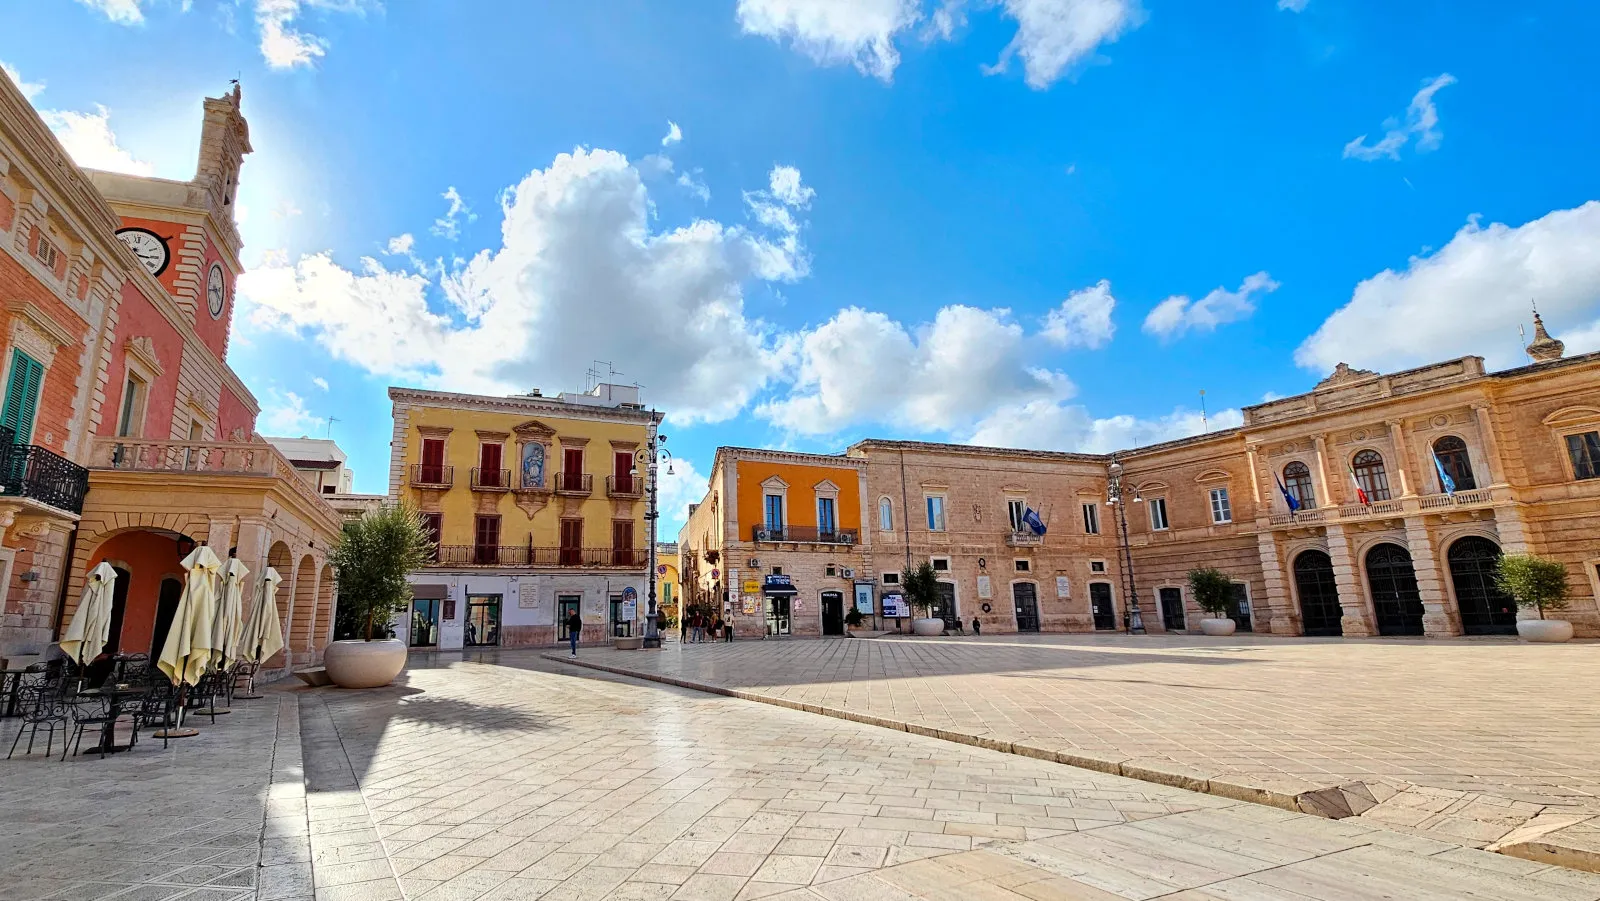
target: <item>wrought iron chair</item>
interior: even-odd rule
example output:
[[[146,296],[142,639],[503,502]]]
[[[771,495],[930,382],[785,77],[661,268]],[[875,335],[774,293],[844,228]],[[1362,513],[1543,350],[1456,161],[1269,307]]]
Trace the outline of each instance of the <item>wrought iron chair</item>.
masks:
[[[77,756],[81,746],[81,740],[86,727],[93,726],[102,730],[113,727],[108,701],[104,697],[75,695],[64,696],[63,700],[71,714],[73,729],[72,736],[63,748],[62,761],[66,758],[69,745],[75,745],[72,756]],[[101,757],[105,755],[103,742],[97,742]]]
[[[31,755],[38,729],[42,727],[47,729],[47,756],[52,753],[54,733],[58,728],[63,732],[64,754],[70,726],[72,712],[63,694],[61,680],[51,680],[45,664],[36,664],[24,674],[18,690],[22,721],[6,759],[12,758],[24,731],[30,734],[26,753]]]
[[[211,723],[215,724],[218,699],[225,697],[226,683],[230,677],[218,670],[202,675],[194,686],[190,687],[185,696],[185,706],[192,712],[209,716]]]
[[[255,678],[259,668],[259,664],[254,662],[241,660],[234,665],[228,688],[230,705],[243,682],[243,689],[246,696],[255,695]]]
[[[177,687],[157,671],[149,671],[147,675],[147,686],[145,694],[128,707],[134,718],[135,731],[141,728],[159,727],[164,731],[172,729],[176,724],[176,709],[179,695]],[[168,747],[168,739],[163,736],[163,748]]]
[[[111,680],[115,684],[139,685],[144,683],[150,670],[150,664],[149,655],[142,653],[137,653],[124,656],[119,658]]]

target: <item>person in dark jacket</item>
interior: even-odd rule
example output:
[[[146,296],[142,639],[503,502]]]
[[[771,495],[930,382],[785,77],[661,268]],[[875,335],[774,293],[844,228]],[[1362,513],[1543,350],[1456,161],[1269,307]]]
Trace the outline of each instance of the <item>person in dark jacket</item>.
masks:
[[[566,625],[569,634],[570,652],[572,657],[577,657],[577,648],[582,626],[582,621],[580,616],[576,611],[567,618]]]
[[[972,628],[974,636],[981,635],[981,621],[975,616],[972,622]]]

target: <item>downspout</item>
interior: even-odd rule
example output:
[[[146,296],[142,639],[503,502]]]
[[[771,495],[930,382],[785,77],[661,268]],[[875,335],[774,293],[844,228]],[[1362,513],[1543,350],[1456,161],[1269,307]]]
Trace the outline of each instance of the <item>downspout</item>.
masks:
[[[899,462],[902,479],[902,515],[905,546],[904,549],[905,563],[908,570],[911,563],[909,517],[909,511],[907,485],[907,479],[904,456],[904,451],[902,447],[899,451]]]

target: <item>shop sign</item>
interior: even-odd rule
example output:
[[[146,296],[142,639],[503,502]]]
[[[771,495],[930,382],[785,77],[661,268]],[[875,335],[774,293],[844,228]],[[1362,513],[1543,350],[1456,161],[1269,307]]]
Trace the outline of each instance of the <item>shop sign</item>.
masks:
[[[903,595],[898,593],[884,594],[882,599],[883,613],[884,617],[906,617],[909,613]]]
[[[864,616],[873,616],[873,585],[869,583],[858,583],[854,585],[855,597],[855,609]]]
[[[761,583],[756,580],[745,580],[742,585],[742,590],[744,594],[750,595],[759,594],[761,591]]]
[[[787,575],[774,575],[770,574],[765,577],[765,584],[770,585],[792,585],[791,577]]]

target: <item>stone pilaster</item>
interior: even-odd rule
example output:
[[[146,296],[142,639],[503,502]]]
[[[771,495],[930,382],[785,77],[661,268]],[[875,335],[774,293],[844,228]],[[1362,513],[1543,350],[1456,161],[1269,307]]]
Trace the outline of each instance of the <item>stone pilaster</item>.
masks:
[[[1396,458],[1396,471],[1399,476],[1399,497],[1413,496],[1415,486],[1421,484],[1413,470],[1411,452],[1406,444],[1403,429],[1403,420],[1390,418],[1387,422],[1392,447]]]
[[[1498,440],[1494,428],[1488,403],[1474,403],[1472,407],[1480,435],[1483,454],[1481,464],[1483,471],[1479,482],[1480,486],[1488,486],[1504,481],[1504,475]]]
[[[1269,530],[1262,530],[1257,536],[1263,577],[1266,587],[1269,628],[1272,634],[1301,635],[1302,627],[1289,590],[1284,563],[1276,534]]]
[[[1342,632],[1345,637],[1366,637],[1374,634],[1375,630],[1366,600],[1366,593],[1362,588],[1360,569],[1353,555],[1348,535],[1344,526],[1335,524],[1327,527],[1328,545],[1343,615],[1341,619]]]
[[[1410,516],[1405,519],[1406,539],[1424,610],[1423,624],[1424,634],[1430,637],[1445,637],[1462,634],[1459,613],[1450,602],[1443,580],[1446,576],[1441,567],[1440,557],[1435,548],[1432,534],[1422,516]]]
[[[1338,505],[1338,499],[1331,489],[1331,484],[1328,476],[1326,460],[1327,454],[1327,445],[1326,436],[1320,434],[1313,437],[1316,460],[1316,468],[1314,474],[1316,481],[1316,490],[1318,494],[1318,506],[1334,506]]]

